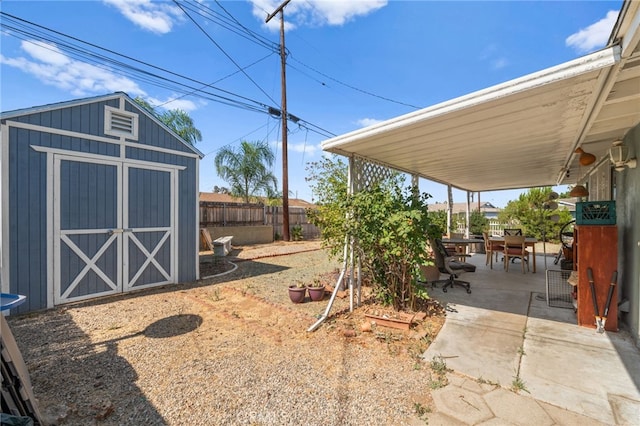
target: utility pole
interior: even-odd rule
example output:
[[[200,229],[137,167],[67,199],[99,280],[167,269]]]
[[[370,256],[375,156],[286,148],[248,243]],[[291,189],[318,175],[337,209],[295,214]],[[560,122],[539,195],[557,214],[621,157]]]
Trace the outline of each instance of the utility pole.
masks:
[[[282,178],[283,182],[282,198],[283,204],[283,241],[290,241],[289,222],[288,175],[288,171],[287,122],[288,118],[286,96],[286,58],[285,43],[284,20],[284,7],[292,0],[286,0],[271,14],[267,16],[265,23],[267,23],[280,11],[280,45],[281,67],[281,94],[282,98],[281,105],[282,129],[282,145],[283,167],[283,174]]]

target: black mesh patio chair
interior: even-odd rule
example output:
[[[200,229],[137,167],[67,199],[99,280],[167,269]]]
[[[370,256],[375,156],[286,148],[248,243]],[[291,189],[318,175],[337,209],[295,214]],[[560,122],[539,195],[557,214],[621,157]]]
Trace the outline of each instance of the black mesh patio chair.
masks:
[[[432,281],[432,287],[437,283],[443,283],[442,291],[446,292],[449,287],[459,286],[465,288],[467,293],[471,293],[470,283],[469,282],[458,279],[461,274],[468,272],[475,272],[476,266],[472,264],[457,260],[457,255],[449,253],[440,239],[430,239],[430,244],[433,251],[435,262],[435,264],[440,272],[449,275],[447,279]]]

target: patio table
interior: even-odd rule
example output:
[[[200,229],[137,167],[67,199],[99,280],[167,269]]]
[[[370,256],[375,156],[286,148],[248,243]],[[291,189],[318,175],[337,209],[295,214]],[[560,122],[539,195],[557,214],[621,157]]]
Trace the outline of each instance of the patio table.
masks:
[[[445,244],[449,244],[457,246],[464,246],[465,248],[464,253],[467,253],[466,246],[473,244],[480,244],[484,247],[484,240],[475,238],[468,239],[464,238],[443,238],[441,241]],[[463,256],[459,253],[456,253],[457,256]]]
[[[536,271],[536,250],[535,246],[537,242],[537,238],[533,237],[525,237],[525,243],[526,247],[531,247],[533,248],[532,252],[533,256],[533,267],[532,272],[535,273]],[[491,236],[490,241],[499,245],[504,245],[504,241],[505,241],[503,236]]]

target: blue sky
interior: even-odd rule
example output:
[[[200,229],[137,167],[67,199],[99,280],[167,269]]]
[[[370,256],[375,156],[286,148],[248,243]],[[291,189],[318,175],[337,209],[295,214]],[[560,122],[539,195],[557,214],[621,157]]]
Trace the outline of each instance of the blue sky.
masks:
[[[447,100],[579,57],[605,46],[623,1],[467,1],[397,1],[363,0],[342,1],[292,0],[285,9],[286,45],[289,52],[287,74],[287,101],[289,113],[303,119],[297,124],[289,122],[289,188],[294,197],[314,199],[305,180],[305,163],[321,159],[320,143],[327,138]],[[272,142],[277,157],[273,172],[282,182],[280,119],[266,113],[267,107],[280,107],[279,16],[265,24],[265,18],[282,2],[269,0],[208,2],[191,0],[179,2],[138,0],[72,1],[1,1],[1,11],[29,23],[2,16],[0,110],[5,111],[122,91],[134,97],[140,96],[160,108],[182,108],[190,114],[204,137],[196,147],[206,155],[201,164],[200,191],[210,191],[214,185],[229,186],[216,176],[212,159],[222,146],[237,146],[242,139]],[[65,45],[71,43],[166,78],[160,80],[72,52]],[[520,191],[502,191],[481,194],[481,199],[502,207],[517,196]],[[33,23],[143,62],[138,63],[65,38],[39,29]],[[433,195],[433,201],[446,201],[446,187],[422,180],[420,189]],[[467,195],[455,190],[454,201],[463,203]],[[39,31],[50,40],[37,42],[32,35]],[[202,94],[203,84],[214,84]],[[241,26],[252,32],[241,34]]]

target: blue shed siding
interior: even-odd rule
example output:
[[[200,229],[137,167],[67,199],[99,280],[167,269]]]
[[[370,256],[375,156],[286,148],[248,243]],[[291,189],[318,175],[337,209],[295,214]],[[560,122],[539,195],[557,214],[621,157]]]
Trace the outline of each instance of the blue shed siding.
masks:
[[[62,130],[72,131],[97,136],[111,138],[117,142],[118,138],[104,134],[104,107],[108,105],[117,109],[119,103],[118,99],[110,99],[110,100],[73,106],[27,114],[12,119],[12,120],[31,124],[44,126]],[[78,143],[76,140],[76,147]]]
[[[129,178],[130,188],[128,200],[130,212],[128,225],[133,228],[144,227],[157,227],[170,226],[171,205],[170,182],[170,174],[166,172],[153,170],[129,168]]]
[[[61,162],[60,173],[60,184],[61,188],[60,207],[61,229],[67,230],[74,229],[86,229],[90,227],[101,228],[117,228],[117,206],[111,201],[116,199],[117,171],[113,165],[103,165],[65,160]]]
[[[195,213],[193,214],[197,204],[196,198],[198,193],[195,189],[196,175],[195,159],[182,157],[182,162],[187,168],[179,172],[179,220],[178,224],[179,230],[179,238],[178,243],[179,249],[182,255],[178,268],[178,276],[180,281],[188,282],[196,279],[195,263],[198,253],[196,250],[196,240],[198,237],[196,233],[197,226]]]
[[[178,171],[178,215],[175,219],[177,235],[177,265],[176,278],[178,282],[193,281],[196,276],[197,209],[196,166],[197,160],[193,155],[198,153],[172,134],[124,95],[111,95],[92,100],[83,100],[4,114],[2,119],[50,128],[53,132],[30,130],[13,127],[8,128],[8,192],[9,208],[4,220],[8,220],[8,241],[9,291],[27,295],[27,301],[13,312],[21,313],[47,308],[48,284],[54,277],[48,277],[48,262],[54,255],[48,252],[48,238],[52,230],[47,229],[47,219],[54,213],[47,210],[47,153],[34,150],[30,146],[40,146],[83,153],[103,155],[118,160],[121,148],[119,144],[91,140],[92,136],[113,139],[116,143],[119,138],[104,134],[105,118],[105,106],[119,108],[121,99],[125,99],[125,109],[138,114],[139,133],[137,143],[182,152],[191,157],[139,148],[126,147],[125,158],[169,165],[185,166],[185,170]],[[76,227],[82,227],[82,215],[100,220],[113,217],[114,206],[108,201],[114,194],[105,192],[96,198],[95,208],[80,212],[61,205],[61,219],[61,227],[70,224],[75,213],[77,220]],[[138,205],[133,209],[141,209],[135,219],[139,221],[149,220],[153,224],[165,223],[168,213],[163,204],[168,195],[159,193],[146,195],[144,190],[132,189],[137,195],[128,201],[153,203],[150,210]],[[72,190],[68,205],[74,204],[73,197],[81,197],[96,191],[96,183],[114,179],[111,171],[98,167],[97,175],[83,182],[82,191],[76,193]],[[73,297],[93,293],[103,284],[92,270],[74,291]],[[85,263],[74,254],[69,254],[68,264],[59,266],[65,276],[75,276]],[[70,239],[90,253],[102,244],[94,237],[72,235]],[[117,250],[110,248],[97,263],[103,271],[114,270],[105,264],[113,265],[119,260]],[[157,258],[162,264],[169,261],[171,253],[170,246],[166,244],[159,250]],[[162,235],[151,232],[142,237],[146,248],[152,247]],[[83,164],[79,163],[67,172],[79,174],[67,177],[71,181],[81,181]],[[163,180],[162,172],[154,177],[153,171],[135,169],[147,183],[157,177]],[[159,272],[149,269],[144,272],[138,282],[153,282]],[[85,138],[54,134],[57,129],[89,135]],[[71,250],[63,244],[61,250]]]
[[[32,150],[28,144],[37,144],[39,137],[38,132],[17,131],[19,129],[11,129],[9,140],[9,230],[10,270],[9,285],[10,291],[27,295],[27,301],[17,309],[21,312],[45,308],[47,303],[47,241],[46,222],[47,218],[46,201],[46,155]],[[21,142],[17,139],[18,135],[24,138]]]

